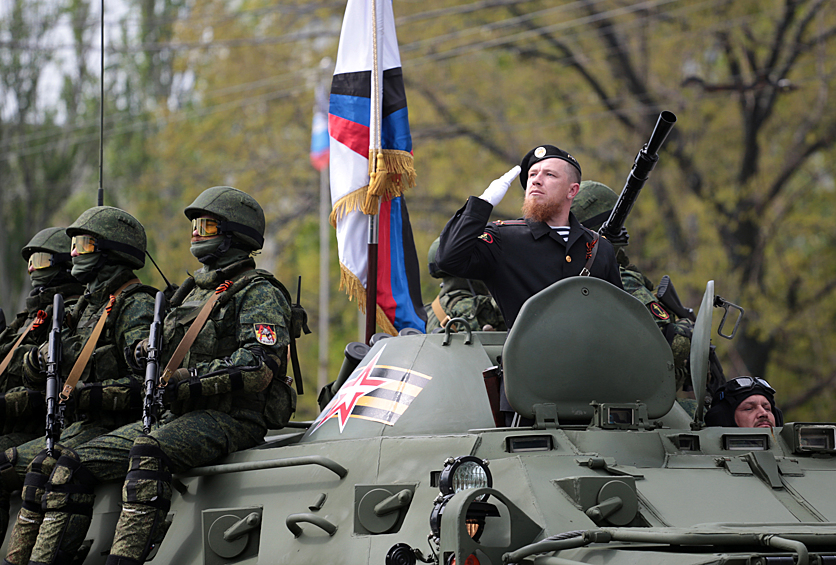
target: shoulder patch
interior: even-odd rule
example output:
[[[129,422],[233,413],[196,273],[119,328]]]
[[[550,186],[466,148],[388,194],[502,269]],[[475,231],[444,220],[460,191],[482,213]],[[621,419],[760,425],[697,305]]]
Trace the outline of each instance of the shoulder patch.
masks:
[[[262,323],[253,324],[257,342],[267,345],[275,345],[277,341],[277,336],[274,324]]]
[[[486,232],[483,233],[483,234],[478,237],[478,239],[480,239],[486,242],[487,243],[493,243],[493,239],[492,235]]]
[[[652,314],[657,318],[661,320],[669,320],[670,316],[668,312],[659,304],[656,302],[650,302],[648,306]]]

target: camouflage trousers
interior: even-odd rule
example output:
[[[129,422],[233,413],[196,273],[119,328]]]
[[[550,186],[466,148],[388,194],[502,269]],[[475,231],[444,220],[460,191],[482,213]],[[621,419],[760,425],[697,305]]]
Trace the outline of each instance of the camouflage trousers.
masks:
[[[10,496],[15,491],[21,489],[30,464],[46,447],[44,434],[14,433],[0,437],[0,461],[0,518],[0,536],[5,536],[9,521]],[[70,447],[84,443],[110,430],[97,425],[77,422],[67,427],[62,433],[58,444]]]
[[[172,472],[180,472],[209,463],[232,452],[254,446],[262,442],[267,429],[260,414],[242,410],[232,415],[211,410],[200,410],[169,420],[145,436],[141,422],[127,425],[77,446],[72,452],[63,452],[44,488],[40,526],[11,539],[7,562],[16,565],[71,562],[85,538],[90,524],[94,500],[94,485],[100,482],[123,480],[123,509],[118,521],[109,563],[142,563],[155,544],[161,541],[167,527],[166,519],[170,505]]]

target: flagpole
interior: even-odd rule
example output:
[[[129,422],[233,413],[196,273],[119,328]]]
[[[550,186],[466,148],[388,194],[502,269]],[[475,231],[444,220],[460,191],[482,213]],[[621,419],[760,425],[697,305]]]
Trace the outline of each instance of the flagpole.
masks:
[[[371,106],[370,129],[370,170],[373,175],[377,170],[377,163],[376,154],[381,149],[380,132],[380,101],[381,95],[379,70],[380,56],[378,48],[378,35],[377,0],[371,0],[372,38],[373,53],[371,75]],[[379,201],[378,204],[378,213],[369,215],[368,222],[367,255],[366,321],[365,343],[370,345],[371,338],[374,334],[376,329],[377,297],[378,236],[379,220]]]

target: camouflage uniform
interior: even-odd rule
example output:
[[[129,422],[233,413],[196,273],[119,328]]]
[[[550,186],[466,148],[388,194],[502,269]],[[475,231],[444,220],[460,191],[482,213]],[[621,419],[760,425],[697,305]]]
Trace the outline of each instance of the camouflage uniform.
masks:
[[[454,277],[438,269],[435,263],[435,255],[439,242],[438,238],[431,244],[428,254],[429,271],[433,277],[442,279],[441,289],[438,298],[442,310],[449,319],[460,317],[467,320],[472,331],[481,331],[485,326],[489,326],[498,331],[506,331],[505,322],[499,309],[484,283],[480,281]],[[427,316],[426,333],[442,327],[440,322],[434,311],[432,302],[424,306]]]
[[[96,324],[110,306],[110,311],[91,357],[70,400],[73,410],[68,410],[67,418],[70,423],[62,432],[54,454],[60,463],[72,448],[139,418],[141,411],[142,386],[132,374],[126,354],[136,343],[147,337],[153,313],[155,289],[135,282],[124,288],[111,306],[111,295],[128,282],[137,279],[132,269],[144,265],[145,233],[140,223],[124,211],[108,207],[97,207],[87,211],[67,230],[69,234],[95,234],[102,249],[89,257],[100,256],[99,275],[88,284],[88,292],[76,304],[69,314],[70,324],[62,332],[63,350],[62,375],[68,375]],[[5,453],[16,473],[3,473],[0,494],[7,500],[11,491],[22,487],[23,504],[13,531],[5,563],[24,564],[29,562],[29,550],[44,516],[42,506],[50,496],[70,497],[64,493],[44,495],[46,480],[56,463],[56,459],[45,454],[45,439],[41,437]],[[28,388],[44,391],[46,374],[42,370],[44,353],[33,349],[24,359],[24,382]],[[128,253],[105,248],[110,243],[120,242],[131,242],[133,249]],[[92,492],[92,483],[84,487]]]
[[[212,261],[185,282],[171,300],[173,308],[164,320],[162,364],[166,364],[205,303],[226,280],[234,283],[222,294],[167,387],[166,396],[172,412],[146,436],[141,422],[135,422],[88,442],[62,457],[47,486],[44,501],[47,516],[31,552],[32,563],[69,563],[85,538],[94,501],[92,492],[82,492],[85,483],[124,479],[123,505],[108,563],[141,563],[166,532],[166,515],[170,506],[172,472],[181,472],[210,462],[235,451],[261,444],[268,427],[282,427],[295,409],[295,392],[290,388],[286,373],[291,309],[286,296],[270,273],[254,270],[255,262],[249,256],[220,268]],[[204,192],[186,212],[191,219],[209,210],[214,216],[222,216],[225,208],[209,197],[221,195],[221,202],[234,201],[239,207],[242,199],[258,206],[250,196],[229,187],[215,187]],[[262,242],[249,239],[247,255]],[[263,212],[258,230],[263,233]],[[236,233],[238,243],[246,240]]]
[[[690,350],[693,322],[687,319],[677,319],[675,315],[662,305],[654,293],[654,285],[635,265],[631,264],[622,246],[618,248],[617,257],[624,290],[640,301],[646,306],[669,343],[674,357],[677,391],[681,391],[690,384]],[[609,216],[618,198],[616,194],[606,185],[593,181],[583,181],[573,203],[571,208],[583,225],[591,229],[597,230]],[[682,403],[686,409],[693,408],[686,398]]]
[[[38,347],[46,341],[52,324],[52,304],[55,293],[64,296],[65,309],[70,310],[84,291],[84,286],[70,275],[70,239],[63,228],[51,227],[38,232],[20,252],[26,262],[34,252],[46,252],[52,255],[52,265],[31,272],[33,290],[26,299],[26,309],[18,314],[0,334],[0,360],[4,360],[11,353],[8,364],[0,376],[0,389],[4,394],[0,399],[0,423],[3,427],[0,439],[0,452],[42,436],[45,418],[43,396],[39,391],[27,390],[23,385],[23,358],[32,347]],[[15,349],[15,344],[21,335],[34,322],[32,328]],[[0,473],[6,467],[5,453],[0,453]],[[5,522],[0,527],[5,533]]]
[[[663,306],[653,292],[655,288],[649,279],[641,273],[635,265],[629,264],[620,269],[624,289],[645,305],[653,316],[656,323],[670,344],[674,359],[677,390],[681,390],[691,382],[689,365],[691,337],[694,325],[691,320],[684,318],[677,319],[675,315]],[[626,257],[622,251],[618,254]]]
[[[3,425],[0,440],[0,474],[7,474],[12,484],[19,484],[19,479],[13,468],[17,447],[44,435],[45,410],[43,394],[37,390],[27,390],[24,386],[23,356],[31,349],[39,346],[46,341],[52,324],[52,303],[55,294],[62,294],[67,309],[74,305],[84,290],[84,286],[70,275],[70,239],[63,228],[53,227],[38,232],[21,251],[23,259],[27,261],[34,252],[44,252],[52,254],[52,266],[30,272],[33,289],[26,301],[26,307],[0,334],[0,360],[4,360],[11,354],[8,364],[0,377],[2,390],[5,394],[0,398],[0,421]],[[5,536],[9,517],[9,502],[8,489],[3,489],[0,495],[0,535]],[[17,347],[15,345],[22,334],[34,322],[32,327]]]
[[[441,290],[438,296],[441,307],[446,315],[451,319],[459,317],[466,319],[472,331],[480,331],[487,325],[498,331],[506,331],[505,323],[497,306],[484,284],[480,281],[445,276],[442,280]],[[427,314],[427,333],[441,326],[439,321],[432,307],[431,303],[424,306]]]

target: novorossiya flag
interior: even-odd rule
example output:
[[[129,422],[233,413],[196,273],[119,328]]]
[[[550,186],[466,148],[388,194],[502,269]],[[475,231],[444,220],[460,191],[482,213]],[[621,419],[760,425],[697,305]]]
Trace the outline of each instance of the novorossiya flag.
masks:
[[[331,222],[336,227],[341,273],[340,288],[357,300],[361,310],[365,310],[365,291],[368,267],[367,247],[369,218],[363,213],[377,213],[379,205],[377,296],[377,324],[391,335],[408,326],[424,331],[426,319],[420,294],[418,261],[403,193],[415,180],[407,107],[391,0],[348,0],[341,34],[331,92],[329,118],[332,213]],[[378,43],[383,94],[377,119],[372,116],[372,2],[377,1]],[[376,158],[376,174],[370,178],[370,127],[376,122],[380,123],[382,152]]]

